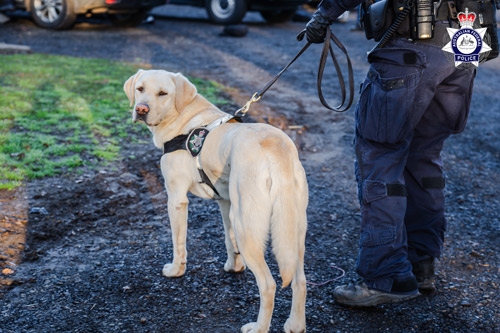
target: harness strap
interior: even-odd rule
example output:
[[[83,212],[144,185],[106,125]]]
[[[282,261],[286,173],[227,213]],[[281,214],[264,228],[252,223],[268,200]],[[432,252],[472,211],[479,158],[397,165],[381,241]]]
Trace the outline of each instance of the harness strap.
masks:
[[[217,196],[218,197],[220,197],[220,195],[215,187],[206,174],[202,168],[198,168],[199,173],[201,180],[201,182],[199,183],[205,184],[210,187]],[[198,157],[197,158],[198,160]]]
[[[189,134],[182,134],[177,136],[171,140],[164,143],[163,154],[167,154],[179,150],[187,150],[186,143],[189,137]],[[213,184],[208,177],[204,171],[201,167],[199,161],[199,155],[195,156],[197,164],[197,168],[201,179],[200,183],[205,184],[211,188],[216,195],[220,197],[220,195]]]
[[[171,140],[164,143],[163,150],[163,154],[167,154],[173,152],[177,150],[186,150],[186,141],[188,137],[188,134],[182,134],[177,136]]]
[[[230,115],[226,115],[220,118],[219,118],[207,125],[189,131],[189,134],[183,134],[179,135],[168,141],[164,143],[163,148],[163,154],[167,154],[179,150],[185,150],[189,152],[192,156],[196,158],[196,163],[199,174],[201,179],[200,183],[205,184],[211,188],[216,195],[216,196],[220,197],[220,195],[213,184],[208,177],[201,166],[199,158],[202,146],[203,146],[204,140],[208,135],[209,131],[220,125],[225,123],[238,122],[242,122],[241,117],[234,117]],[[195,151],[190,147],[190,141],[194,132],[196,134],[201,129],[205,131],[204,138],[199,144],[199,145]]]

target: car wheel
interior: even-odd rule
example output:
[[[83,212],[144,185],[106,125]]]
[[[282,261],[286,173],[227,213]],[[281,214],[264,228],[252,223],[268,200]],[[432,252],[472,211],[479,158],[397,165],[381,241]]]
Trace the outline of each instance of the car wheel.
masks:
[[[268,22],[271,23],[281,23],[286,22],[291,20],[296,12],[296,11],[297,10],[294,9],[290,10],[266,10],[260,11],[261,16]]]
[[[148,12],[148,10],[144,9],[145,10],[140,10],[134,13],[122,14],[118,14],[110,15],[110,18],[112,25],[119,27],[133,27],[137,26],[143,22],[147,16]]]
[[[247,11],[248,7],[247,0],[206,0],[205,4],[208,15],[211,21],[215,23],[222,24],[231,24],[240,23]]]
[[[72,27],[76,20],[77,16],[73,6],[73,0],[30,0],[29,5],[29,10],[33,19],[37,25],[43,28],[54,29],[66,29]]]

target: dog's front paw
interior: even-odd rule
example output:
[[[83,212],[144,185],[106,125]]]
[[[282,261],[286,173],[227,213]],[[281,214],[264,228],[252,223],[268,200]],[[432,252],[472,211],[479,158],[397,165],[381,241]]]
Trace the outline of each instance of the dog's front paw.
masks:
[[[284,332],[289,333],[302,333],[306,332],[305,323],[306,322],[300,323],[296,321],[298,320],[293,320],[292,318],[288,318],[284,326]]]
[[[178,277],[184,275],[186,268],[186,263],[183,263],[179,265],[174,264],[176,263],[172,263],[170,264],[165,264],[162,271],[162,274],[167,277]]]
[[[228,257],[228,258],[224,266],[224,270],[227,272],[236,273],[241,272],[245,270],[246,266],[243,261],[241,255],[238,254],[231,258]]]
[[[241,332],[244,333],[250,333],[254,332],[254,328],[255,328],[257,323],[255,322],[251,322],[241,327]]]

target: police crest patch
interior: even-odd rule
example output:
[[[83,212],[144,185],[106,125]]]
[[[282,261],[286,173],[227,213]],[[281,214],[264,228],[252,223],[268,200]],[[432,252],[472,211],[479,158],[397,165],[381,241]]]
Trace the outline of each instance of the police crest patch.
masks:
[[[442,50],[454,54],[455,67],[457,67],[464,63],[469,63],[477,67],[481,59],[480,54],[491,51],[491,47],[484,42],[484,38],[487,28],[473,29],[473,25],[476,18],[476,13],[468,11],[467,7],[464,12],[458,13],[457,17],[460,23],[460,29],[447,28],[450,39],[450,42],[443,47]]]
[[[203,128],[197,128],[191,131],[186,141],[186,148],[190,153],[193,157],[197,156],[200,152],[206,138],[209,132],[206,128],[202,127]]]

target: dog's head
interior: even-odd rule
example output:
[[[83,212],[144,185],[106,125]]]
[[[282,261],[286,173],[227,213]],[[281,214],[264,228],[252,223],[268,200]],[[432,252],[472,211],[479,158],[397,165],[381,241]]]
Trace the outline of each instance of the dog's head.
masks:
[[[130,102],[130,106],[133,106],[133,121],[142,121],[148,126],[153,127],[158,125],[163,122],[175,119],[182,111],[195,97],[197,93],[196,87],[188,81],[186,77],[179,73],[173,73],[162,70],[139,70],[136,74],[130,77],[124,84],[124,90]]]

